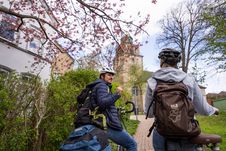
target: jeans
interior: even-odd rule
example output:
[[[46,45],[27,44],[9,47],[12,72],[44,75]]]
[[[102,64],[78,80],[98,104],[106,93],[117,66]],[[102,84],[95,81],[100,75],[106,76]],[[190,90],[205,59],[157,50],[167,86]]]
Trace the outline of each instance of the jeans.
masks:
[[[154,129],[153,132],[153,146],[155,151],[195,151],[195,145],[190,143],[188,140],[183,140],[173,141],[169,140],[165,141],[167,140],[162,136]]]
[[[121,130],[116,130],[109,128],[108,128],[107,132],[109,139],[110,139],[115,143],[127,149],[127,151],[137,151],[137,144],[135,140],[134,140],[132,136],[130,136],[125,130],[119,131]]]

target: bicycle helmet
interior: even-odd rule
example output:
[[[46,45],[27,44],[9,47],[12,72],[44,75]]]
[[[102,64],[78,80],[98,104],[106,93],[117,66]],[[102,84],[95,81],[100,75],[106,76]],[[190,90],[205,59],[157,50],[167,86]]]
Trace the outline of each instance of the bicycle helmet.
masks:
[[[100,72],[100,74],[109,73],[113,73],[111,74],[115,75],[115,72],[112,68],[108,67],[103,67]]]
[[[164,50],[163,48],[159,54],[158,58],[163,60],[163,63],[168,63],[166,64],[173,65],[179,63],[181,60],[181,53],[177,50],[169,48],[164,48]]]

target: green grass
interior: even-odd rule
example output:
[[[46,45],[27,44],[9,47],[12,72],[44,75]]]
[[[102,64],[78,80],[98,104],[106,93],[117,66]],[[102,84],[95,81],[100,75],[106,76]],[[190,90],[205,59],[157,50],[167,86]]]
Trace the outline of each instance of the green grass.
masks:
[[[221,113],[217,116],[197,116],[197,118],[201,127],[202,131],[202,132],[210,134],[216,134],[221,136],[222,138],[222,142],[220,146],[220,148],[222,151],[226,151],[226,127],[225,129],[226,123],[226,112],[219,112]]]
[[[226,99],[221,99],[223,100],[218,100],[213,102],[213,106],[214,106],[223,111],[223,110],[226,111]]]
[[[126,120],[124,120],[124,122],[126,126],[128,133],[132,135],[132,137],[135,133],[140,121],[136,120],[132,120],[128,119]]]

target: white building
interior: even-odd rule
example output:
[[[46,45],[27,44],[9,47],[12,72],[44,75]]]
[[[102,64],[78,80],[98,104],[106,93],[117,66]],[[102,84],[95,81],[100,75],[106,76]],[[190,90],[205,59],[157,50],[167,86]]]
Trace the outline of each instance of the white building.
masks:
[[[67,53],[63,52],[57,48],[53,50],[51,48],[51,54],[46,48],[41,46],[46,43],[45,35],[41,32],[41,28],[38,23],[38,22],[33,19],[29,19],[25,18],[23,19],[24,23],[22,28],[26,28],[31,31],[29,35],[25,35],[21,30],[17,31],[16,30],[18,27],[15,26],[18,19],[17,17],[10,15],[0,11],[0,72],[4,72],[15,71],[23,75],[27,75],[31,74],[40,76],[42,80],[50,80],[51,71],[55,71],[51,69],[52,65],[56,66],[56,61],[58,57],[57,56],[64,54],[65,57],[69,58],[68,64],[64,64],[67,69],[71,68],[73,64],[73,60]],[[27,3],[25,11],[21,12],[21,14],[26,15],[32,15],[44,19],[53,25],[57,25],[57,21],[55,18],[50,12],[48,7],[46,4],[45,0],[37,0],[37,6],[43,9],[46,13],[42,14],[38,14],[38,12],[32,12],[29,5],[33,1],[27,1]],[[0,8],[4,8],[8,9],[10,1],[5,0],[0,4]],[[54,34],[54,31],[49,26],[43,25],[48,35]]]

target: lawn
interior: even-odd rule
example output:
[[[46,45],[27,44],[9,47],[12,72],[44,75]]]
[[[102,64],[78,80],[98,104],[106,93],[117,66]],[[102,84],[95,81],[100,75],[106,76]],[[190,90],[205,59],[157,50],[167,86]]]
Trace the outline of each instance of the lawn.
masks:
[[[223,100],[218,100],[213,102],[213,106],[217,107],[218,108],[223,111],[223,110],[226,111],[226,99],[221,99]]]
[[[124,122],[126,126],[127,131],[133,136],[135,133],[137,128],[140,121],[136,120],[126,119],[128,120],[124,120]]]
[[[212,134],[217,134],[221,136],[223,141],[220,146],[220,150],[225,151],[226,151],[226,142],[225,144],[226,138],[226,127],[225,129],[226,121],[226,112],[221,111],[219,115],[215,116],[198,116],[197,118],[200,124],[202,131],[202,132]]]

